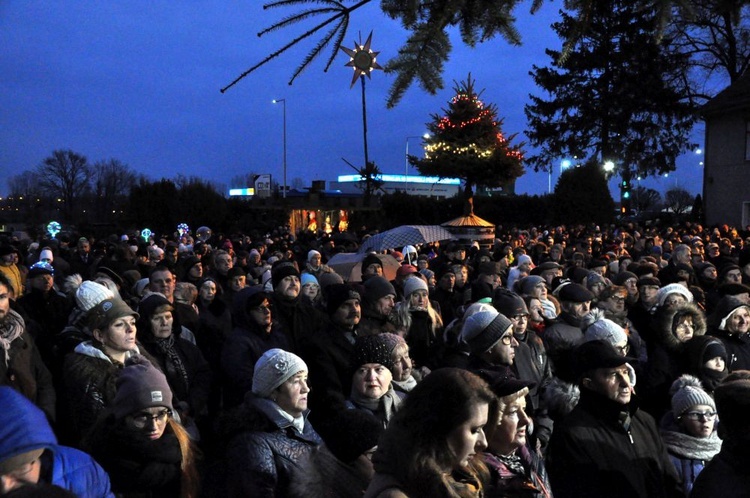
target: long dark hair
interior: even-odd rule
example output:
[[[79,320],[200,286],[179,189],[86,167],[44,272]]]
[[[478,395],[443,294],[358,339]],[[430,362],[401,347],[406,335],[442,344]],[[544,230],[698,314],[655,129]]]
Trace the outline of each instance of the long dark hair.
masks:
[[[374,461],[376,471],[394,476],[408,492],[421,496],[452,496],[445,472],[452,470],[455,456],[448,443],[449,434],[457,427],[469,420],[476,405],[486,403],[490,406],[488,425],[497,424],[497,399],[484,380],[466,370],[455,368],[443,368],[429,374],[409,395],[381,438]],[[476,472],[482,465],[477,463],[472,470]]]

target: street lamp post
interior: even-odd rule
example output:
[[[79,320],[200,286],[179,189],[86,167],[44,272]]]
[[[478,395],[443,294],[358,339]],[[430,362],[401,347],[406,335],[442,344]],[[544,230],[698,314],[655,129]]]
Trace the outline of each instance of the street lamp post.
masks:
[[[275,99],[272,101],[274,104],[278,103],[282,103],[283,113],[283,189],[282,194],[283,198],[286,198],[287,184],[287,150],[286,127],[286,102],[285,97],[281,99]]]
[[[427,133],[426,133],[421,136],[407,136],[405,142],[405,165],[404,188],[404,192],[407,192],[408,188],[408,180],[409,158],[409,140],[416,138],[427,139],[431,136]]]

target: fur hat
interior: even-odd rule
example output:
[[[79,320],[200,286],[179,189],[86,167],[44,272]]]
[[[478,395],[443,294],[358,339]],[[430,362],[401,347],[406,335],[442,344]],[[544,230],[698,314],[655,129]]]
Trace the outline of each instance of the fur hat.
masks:
[[[265,352],[255,364],[253,377],[252,392],[258,396],[265,398],[269,397],[273,391],[293,376],[302,371],[308,371],[307,365],[300,357],[292,353],[277,348],[273,348]]]
[[[397,294],[392,284],[386,279],[380,276],[373,276],[367,280],[364,284],[365,291],[363,296],[365,301],[369,303],[375,303],[380,299],[388,295],[393,295],[394,299]]]
[[[326,431],[324,441],[327,448],[338,460],[347,464],[354,462],[358,457],[377,445],[381,434],[384,430],[383,424],[372,414],[363,410],[341,410],[330,420],[333,430]]]
[[[349,285],[341,283],[343,284],[334,284],[327,287],[325,291],[327,308],[327,313],[331,315],[336,312],[341,305],[346,301],[352,299],[356,299],[357,301],[361,301],[360,294]]]
[[[289,276],[295,276],[299,279],[300,274],[294,264],[288,261],[282,261],[274,264],[271,271],[273,288],[275,289],[281,281],[285,278]]]
[[[411,277],[404,282],[404,291],[403,295],[406,300],[411,296],[411,294],[419,290],[429,291],[427,283],[423,279],[419,277]]]
[[[136,354],[126,360],[125,366],[120,372],[116,380],[116,394],[112,404],[112,410],[116,418],[120,419],[137,411],[153,407],[164,407],[172,410],[172,393],[164,374],[152,365],[148,359],[141,355]]]
[[[465,320],[461,333],[461,339],[469,345],[472,354],[478,355],[489,350],[504,336],[506,332],[512,325],[511,321],[503,315],[494,310],[489,310],[476,313]]]
[[[672,413],[675,418],[682,416],[687,410],[696,405],[705,405],[710,406],[715,412],[716,406],[714,400],[705,391],[700,381],[692,375],[684,374],[672,383],[670,390]]]
[[[657,294],[657,301],[659,306],[663,306],[669,294],[676,293],[682,295],[686,299],[688,303],[693,303],[693,296],[691,292],[683,285],[676,283],[672,283],[660,288]]]
[[[389,339],[380,337],[382,334],[363,336],[356,339],[352,356],[352,366],[356,369],[365,364],[378,364],[382,365],[392,372],[394,364]]]
[[[583,317],[581,321],[581,328],[584,332],[584,341],[603,340],[614,346],[627,340],[628,338],[623,328],[614,322],[606,318],[603,310],[598,309],[594,309]]]

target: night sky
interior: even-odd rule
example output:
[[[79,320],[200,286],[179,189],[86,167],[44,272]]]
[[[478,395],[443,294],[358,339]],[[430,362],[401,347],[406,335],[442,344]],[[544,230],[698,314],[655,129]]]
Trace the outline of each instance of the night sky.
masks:
[[[55,149],[73,149],[93,162],[115,158],[153,179],[195,176],[232,188],[231,178],[249,173],[270,173],[280,183],[282,171],[282,106],[271,101],[286,98],[288,183],[299,177],[307,187],[313,179],[335,180],[337,175],[354,173],[342,158],[358,166],[363,163],[361,92],[359,83],[351,89],[352,70],[345,66],[349,58],[341,51],[327,73],[322,72],[328,51],[289,86],[288,79],[318,38],[288,52],[253,73],[223,94],[219,90],[302,30],[293,28],[257,38],[257,32],[295,10],[276,9],[264,11],[260,0],[201,1],[53,2],[6,0],[0,3],[0,166],[5,177],[33,168]],[[561,2],[547,3],[541,13],[528,15],[529,1],[516,12],[524,46],[515,48],[497,38],[472,50],[463,46],[457,33],[452,33],[453,52],[444,72],[445,88],[433,97],[414,85],[395,109],[385,109],[385,99],[394,77],[377,70],[366,84],[370,157],[384,173],[404,174],[406,137],[423,135],[431,113],[439,112],[453,95],[453,82],[465,79],[470,71],[485,101],[497,104],[506,134],[519,133],[516,142],[523,141],[526,121],[523,109],[529,93],[540,94],[528,74],[532,64],[548,65],[545,47],[559,48],[561,43],[550,28]],[[375,1],[354,14],[344,45],[352,49],[356,40],[374,31],[372,46],[381,65],[394,55],[407,36],[398,23],[384,17]],[[701,156],[691,153],[679,160],[677,174],[643,183],[662,192],[677,185],[698,194],[702,184]],[[549,175],[528,170],[517,182],[517,193],[546,194]],[[420,139],[409,139],[409,152],[421,155]],[[700,122],[692,139],[702,144],[703,126]],[[551,177],[553,189],[559,175],[559,166]],[[0,194],[8,194],[5,181],[0,182]]]

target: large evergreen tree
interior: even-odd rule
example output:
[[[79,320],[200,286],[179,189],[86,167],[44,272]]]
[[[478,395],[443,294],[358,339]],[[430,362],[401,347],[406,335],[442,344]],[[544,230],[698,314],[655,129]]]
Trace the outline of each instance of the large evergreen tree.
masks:
[[[599,162],[611,161],[626,182],[636,175],[645,176],[665,173],[674,170],[676,157],[690,147],[689,134],[696,118],[693,109],[681,91],[677,76],[683,73],[687,61],[686,56],[670,51],[669,39],[657,44],[654,34],[659,20],[655,9],[639,9],[629,0],[614,0],[595,3],[590,12],[587,30],[561,60],[559,51],[546,50],[552,61],[549,67],[533,67],[532,75],[536,83],[550,98],[531,96],[532,103],[526,106],[531,144],[541,148],[539,153],[529,158],[536,170],[547,170],[561,157],[575,157],[580,162],[592,157]],[[562,40],[570,39],[579,22],[567,12],[561,12],[562,20],[552,26]]]
[[[467,198],[471,198],[473,186],[492,188],[504,186],[516,179],[524,173],[522,162],[523,156],[519,145],[510,145],[515,135],[506,137],[501,130],[502,120],[498,118],[496,105],[483,103],[474,88],[474,82],[469,74],[467,80],[454,87],[456,94],[442,111],[444,115],[432,114],[432,122],[426,124],[431,134],[425,141],[425,157],[408,156],[410,163],[418,168],[421,174],[446,178],[459,178],[464,180]]]

